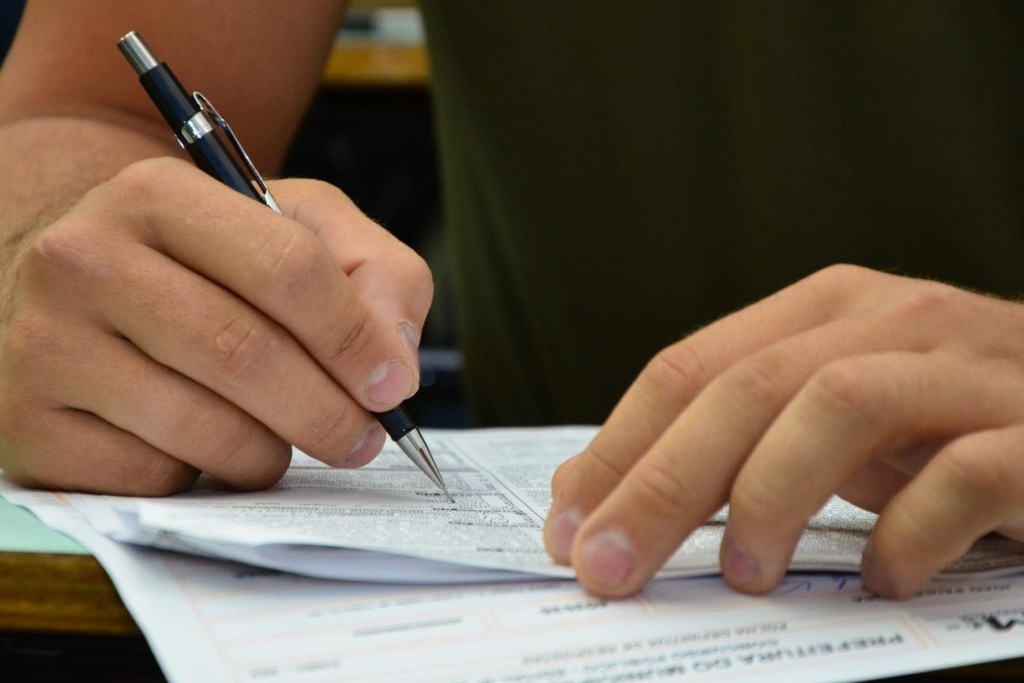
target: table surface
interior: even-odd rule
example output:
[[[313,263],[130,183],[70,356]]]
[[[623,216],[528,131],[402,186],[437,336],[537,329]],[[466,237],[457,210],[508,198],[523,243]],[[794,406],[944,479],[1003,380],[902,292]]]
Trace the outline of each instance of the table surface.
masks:
[[[370,89],[427,88],[430,80],[428,59],[425,47],[421,44],[384,44],[368,40],[353,40],[338,44],[333,48],[326,64],[322,80],[322,86],[333,88],[366,88]]]
[[[331,52],[322,77],[322,84],[328,88],[393,89],[409,88],[422,89],[429,87],[430,75],[423,25],[415,3],[410,0],[356,0],[350,4],[349,15],[363,17],[363,25],[357,22],[342,30]]]
[[[136,624],[122,603],[113,585],[98,561],[76,542],[42,524],[26,511],[0,500],[0,632],[31,632],[99,635],[140,635]]]

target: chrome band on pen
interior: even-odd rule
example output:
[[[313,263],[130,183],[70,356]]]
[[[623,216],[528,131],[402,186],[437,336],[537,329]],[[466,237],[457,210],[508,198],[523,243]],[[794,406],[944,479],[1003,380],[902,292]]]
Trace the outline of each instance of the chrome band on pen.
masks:
[[[283,213],[270,191],[263,178],[227,121],[217,110],[207,97],[199,92],[193,92],[192,96],[197,105],[199,110],[189,123],[200,116],[210,128],[200,134],[197,138],[212,131],[214,124],[222,130],[244,165],[264,203],[279,214]],[[208,120],[212,119],[212,125]]]
[[[190,144],[197,141],[214,130],[214,126],[207,118],[203,111],[199,111],[183,124],[179,132],[183,144]]]

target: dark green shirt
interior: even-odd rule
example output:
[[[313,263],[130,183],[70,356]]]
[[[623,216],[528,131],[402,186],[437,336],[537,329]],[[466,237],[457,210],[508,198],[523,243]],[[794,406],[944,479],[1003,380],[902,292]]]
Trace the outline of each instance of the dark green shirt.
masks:
[[[652,354],[691,330],[831,263],[848,262],[1016,296],[1024,287],[1024,2],[916,0],[799,1],[733,0],[529,1],[423,0],[442,153],[447,234],[453,249],[460,339],[465,356],[468,396],[479,423],[600,422]]]

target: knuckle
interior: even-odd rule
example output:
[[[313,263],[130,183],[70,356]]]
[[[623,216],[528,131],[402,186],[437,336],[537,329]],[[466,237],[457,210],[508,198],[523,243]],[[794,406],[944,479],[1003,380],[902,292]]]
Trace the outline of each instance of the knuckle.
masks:
[[[300,446],[302,450],[312,455],[322,453],[330,455],[337,455],[342,449],[344,444],[351,439],[354,421],[353,410],[346,404],[341,403],[323,410],[311,421],[303,432],[304,436]]]
[[[871,275],[871,271],[860,266],[844,263],[840,263],[827,266],[812,273],[794,285],[806,292],[813,292],[816,299],[831,306],[835,306],[840,302],[848,301],[851,293],[857,291],[862,283]]]
[[[846,263],[830,264],[807,277],[809,280],[817,282],[819,281],[826,284],[840,284],[845,287],[853,280],[858,280],[870,273],[869,269],[855,265]]]
[[[761,520],[777,518],[780,511],[788,509],[792,504],[792,491],[781,492],[770,486],[760,478],[745,476],[741,473],[732,486],[729,497],[729,515],[745,520]]]
[[[103,250],[97,249],[89,235],[89,226],[83,219],[67,216],[42,231],[31,243],[26,250],[22,262],[22,271],[31,277],[39,278],[47,282],[73,274],[80,274],[84,272],[101,272],[106,260],[103,256]]]
[[[248,313],[241,313],[231,319],[214,334],[211,345],[215,361],[221,373],[227,378],[236,380],[261,370],[280,350],[281,340],[268,325],[262,323],[254,316]]]
[[[104,274],[116,261],[107,256],[110,248],[109,239],[104,236],[112,224],[111,216],[101,207],[105,204],[112,204],[122,207],[148,206],[165,196],[167,173],[186,165],[182,161],[168,158],[154,158],[137,162],[123,168],[112,178],[86,192],[80,202],[28,240],[20,257],[20,267],[30,273],[44,276],[49,275],[63,278],[72,273],[87,273],[97,276]]]
[[[594,500],[595,496],[601,497],[621,482],[629,469],[630,463],[621,462],[610,453],[592,444],[583,452],[560,465],[553,476],[551,484],[552,495],[581,502]]]
[[[435,292],[435,286],[432,272],[426,260],[412,249],[408,248],[406,255],[402,260],[402,269],[404,282],[416,283],[412,290],[421,298],[421,305],[425,308],[429,307]]]
[[[932,557],[936,538],[935,530],[929,527],[920,515],[903,505],[892,505],[885,510],[871,537],[873,552],[878,558],[890,566],[903,564],[907,558]]]
[[[372,337],[372,327],[369,312],[354,301],[346,309],[338,314],[337,318],[339,330],[335,336],[336,341],[333,346],[328,352],[326,360],[330,363],[340,362],[360,355],[370,344]]]
[[[231,460],[243,451],[249,439],[246,433],[244,421],[231,410],[225,410],[219,401],[211,399],[206,401],[194,400],[188,403],[186,408],[172,427],[172,435],[180,435],[180,442],[187,444],[202,444],[220,459]]]
[[[936,464],[945,468],[954,481],[958,482],[957,489],[968,495],[973,494],[992,502],[1009,494],[1019,496],[1018,489],[1020,476],[1013,463],[1007,458],[994,455],[992,450],[981,446],[986,436],[982,434],[974,434],[971,438],[957,440],[949,444],[936,459]]]
[[[193,484],[198,476],[198,471],[186,463],[154,452],[146,446],[139,450],[116,447],[104,453],[102,459],[97,459],[95,451],[87,446],[62,444],[60,459],[46,454],[54,446],[52,438],[40,437],[24,443],[21,448],[5,449],[1,460],[5,474],[14,482],[22,486],[33,488],[125,495],[166,496],[186,490]],[[73,460],[80,467],[68,467],[67,460]]]
[[[272,437],[268,446],[267,431],[257,425],[243,413],[228,408],[217,400],[212,399],[201,405],[193,405],[192,409],[182,414],[176,427],[175,434],[180,434],[180,443],[187,444],[200,443],[206,455],[203,468],[242,488],[261,489],[271,485],[283,475],[279,457],[267,457],[268,450],[277,451],[286,446],[280,440]]]
[[[709,379],[709,372],[702,356],[688,341],[682,341],[659,351],[648,363],[642,374],[642,380],[654,388],[658,395],[682,395],[688,398],[696,395]]]
[[[558,496],[567,485],[571,478],[570,473],[573,467],[573,463],[578,458],[572,458],[561,463],[555,470],[551,478],[550,486],[553,496]]]
[[[641,501],[645,510],[659,519],[673,519],[678,516],[683,502],[697,498],[672,465],[661,458],[651,458],[636,467],[630,475],[630,485],[636,495],[636,499]]]
[[[322,272],[323,256],[321,245],[307,232],[298,229],[287,231],[276,231],[264,242],[257,257],[261,263],[268,279],[287,301],[301,299],[317,281],[317,276]]]
[[[806,391],[812,405],[826,416],[849,423],[868,425],[875,423],[881,416],[881,411],[890,403],[885,394],[890,391],[892,384],[876,373],[865,358],[852,358],[829,364],[814,374],[808,383]]]
[[[774,410],[786,397],[778,378],[787,372],[792,361],[785,353],[777,349],[770,349],[740,361],[721,376],[720,385],[735,407],[756,414],[769,409]]]
[[[311,227],[317,232],[316,226],[327,225],[337,222],[348,223],[353,219],[358,219],[364,215],[352,200],[339,188],[329,183],[319,180],[303,178],[278,180],[271,183],[277,188],[281,189],[281,193],[274,192],[288,207],[287,213],[300,223]]]
[[[358,207],[349,196],[336,185],[318,179],[302,178],[304,196],[316,206],[338,206],[347,210],[358,211]]]
[[[221,457],[225,480],[237,489],[244,490],[261,490],[271,487],[283,477],[290,463],[290,446],[281,439],[274,439],[270,442],[254,444],[252,438],[238,440],[238,447],[234,449],[226,449]]]
[[[613,481],[618,482],[626,475],[632,466],[632,462],[625,462],[613,455],[611,451],[591,445],[586,452],[587,456],[585,461],[580,460],[581,465],[585,462],[588,467],[590,479],[603,478],[609,478]]]
[[[124,167],[107,182],[99,186],[89,193],[102,193],[115,200],[119,200],[125,206],[146,206],[158,203],[166,194],[169,174],[179,172],[186,165],[183,161],[169,157],[153,157],[134,162]]]
[[[181,461],[168,457],[147,457],[138,459],[133,465],[130,480],[133,491],[136,495],[157,496],[167,496],[187,490],[195,481],[200,473],[195,468]]]
[[[923,280],[915,280],[896,300],[890,314],[902,321],[909,320],[919,321],[940,320],[948,320],[970,311],[964,307],[968,297],[966,293],[951,286],[939,282]]]

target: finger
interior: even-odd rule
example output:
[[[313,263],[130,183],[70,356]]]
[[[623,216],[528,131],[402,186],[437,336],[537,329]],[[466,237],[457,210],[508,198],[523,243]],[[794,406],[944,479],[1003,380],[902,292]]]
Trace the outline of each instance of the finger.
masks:
[[[322,242],[305,226],[214,182],[188,164],[171,160],[152,160],[134,165],[120,175],[117,190],[129,195],[141,216],[127,227],[145,225],[147,231],[136,236],[207,278],[232,291],[288,330],[323,368],[368,410],[388,409],[413,393],[419,383],[408,343],[399,330],[400,321],[383,321],[378,312],[369,307]],[[382,229],[365,223],[355,233],[353,240]],[[179,202],[174,196],[194,197],[195,201]],[[165,191],[169,182],[178,192],[172,196]]]
[[[187,472],[205,471],[239,488],[263,488],[277,481],[290,461],[290,447],[262,424],[207,389],[147,357],[125,339],[98,328],[81,308],[71,311],[38,305],[18,314],[7,324],[0,364],[0,375],[6,379],[0,396],[28,416],[32,410],[60,415],[93,414],[112,431],[122,431],[139,438],[139,443],[119,436],[124,462],[98,457],[110,473],[70,466],[61,486],[94,490],[93,478],[102,479],[109,491],[146,490],[151,496],[165,492],[167,484],[155,481],[157,473],[172,470],[172,464],[153,465],[154,452],[174,460]],[[37,479],[52,480],[58,469],[68,467],[62,452],[51,452],[40,446],[34,456]],[[182,481],[180,474],[169,472],[171,484]],[[101,424],[89,423],[90,433],[99,433]],[[133,442],[138,449],[137,455],[126,455]],[[79,417],[58,417],[64,424]],[[89,477],[76,482],[74,477],[83,474]],[[24,429],[12,426],[12,435]],[[87,454],[86,462],[98,458]]]
[[[703,523],[723,505],[735,472],[793,392],[799,387],[808,371],[793,360],[798,357],[806,358],[807,337],[799,337],[761,352],[721,374],[679,416],[580,526],[569,553],[579,581],[592,593],[620,598],[638,591],[692,531]],[[573,464],[574,475],[580,464]]]
[[[907,597],[919,590],[937,573],[964,554],[976,540],[991,531],[1006,527],[1020,529],[1024,524],[1024,469],[1020,465],[1024,446],[1024,426],[1017,424],[1009,427],[972,433],[948,444],[911,483],[892,500],[879,517],[862,558],[862,574],[866,587],[883,597],[898,598]]]
[[[856,348],[866,354],[890,348],[925,348],[930,333],[919,324],[894,327],[885,315],[841,319],[786,340],[736,363],[708,385],[580,526],[572,544],[571,557],[581,583],[597,594],[620,596],[633,593],[654,575],[685,538],[723,504],[735,477],[769,426],[815,371]],[[728,577],[754,591],[771,582],[775,575],[762,574],[756,557],[739,545]],[[576,475],[580,468],[577,463],[571,472]],[[789,480],[791,498],[794,479]]]
[[[147,356],[210,389],[274,431],[280,438],[328,464],[341,465],[371,443],[379,450],[384,438],[381,428],[322,369],[297,341],[278,325],[237,298],[155,252],[139,247],[124,250],[125,267],[145,264],[135,276],[136,289],[131,294],[119,290],[114,280],[96,285],[96,304],[105,318]]]
[[[659,569],[685,538],[723,505],[737,471],[776,416],[815,369],[841,351],[854,335],[862,346],[882,343],[870,326],[856,329],[845,319],[811,329],[748,356],[719,373],[678,415],[645,452],[628,453],[629,435],[625,422],[617,432],[625,459],[640,458],[630,469],[613,474],[611,465],[604,468],[609,474],[602,480],[590,476],[596,468],[593,444],[574,462],[569,476],[573,481],[562,485],[574,498],[564,494],[561,503],[568,512],[560,518],[563,528],[555,527],[554,518],[549,527],[551,542],[571,543],[567,551],[579,579],[593,593],[618,597],[634,593]],[[578,532],[570,535],[564,528],[570,521],[578,522]],[[585,522],[583,510],[592,509]]]
[[[574,497],[560,496],[548,528],[549,547],[571,540],[571,560],[582,583],[595,593],[616,596],[627,595],[639,589],[696,526],[721,505],[736,473],[774,417],[816,369],[843,355],[899,349],[929,349],[942,342],[952,321],[962,324],[969,314],[994,314],[993,319],[1005,319],[1005,304],[940,285],[886,277],[864,279],[865,290],[845,304],[840,293],[864,274],[855,268],[850,278],[840,277],[830,287],[824,286],[802,304],[833,306],[839,310],[839,319],[816,326],[736,361],[712,380],[648,449],[621,452],[618,472],[629,472],[618,485],[614,476],[592,476],[596,469],[586,453],[559,482]],[[863,292],[867,300],[883,301],[877,310],[858,302]],[[830,270],[827,275],[850,275],[848,269]],[[757,336],[756,318],[750,318],[751,334]],[[554,519],[570,519],[556,530]],[[780,317],[792,321],[795,314],[792,310]],[[627,422],[616,427],[625,435]],[[588,508],[594,511],[580,524]],[[811,286],[819,276],[804,281]],[[606,455],[604,462],[617,462]],[[732,331],[742,338],[743,330]]]
[[[311,230],[324,245],[353,283],[363,299],[385,314],[386,318],[408,324],[417,343],[432,299],[434,288],[429,268],[423,258],[369,218],[335,187],[324,183],[308,181],[298,182],[285,180],[274,182],[275,195],[287,214]]]
[[[37,401],[4,401],[0,402],[0,462],[6,475],[14,482],[26,487],[123,495],[155,496],[168,495],[187,489],[196,479],[198,470],[155,449],[133,435],[114,427],[91,414]],[[14,398],[14,394],[5,392],[4,399]]]
[[[827,365],[811,378],[769,428],[738,473],[729,498],[729,518],[722,553],[722,566],[727,582],[741,590],[760,593],[775,587],[787,570],[793,550],[810,517],[857,471],[884,452],[912,450],[919,444],[1013,421],[1024,394],[1004,372],[987,372],[978,362],[938,352],[929,354],[887,353],[841,359]]]
[[[867,270],[846,267],[830,269],[782,290],[760,302],[726,317],[659,353],[646,367],[620,401],[594,440],[574,462],[572,474],[560,470],[552,483],[552,506],[545,528],[545,541],[551,555],[560,562],[568,562],[572,541],[583,518],[616,487],[634,465],[655,443],[678,416],[711,381],[736,362],[782,340],[821,326],[843,315],[849,303],[849,294],[891,284],[897,279],[886,276],[866,278]],[[774,414],[770,406],[767,415]],[[747,443],[749,436],[739,442]]]
[[[998,339],[1000,334],[1016,334],[1012,305],[937,283],[891,276],[851,266],[835,266],[823,270],[747,308],[716,322],[659,354],[633,384],[570,476],[560,476],[553,485],[553,503],[546,541],[555,557],[563,560],[567,550],[563,541],[574,534],[563,531],[556,543],[553,520],[568,511],[577,519],[597,505],[658,439],[683,408],[716,377],[748,357],[790,338],[828,327],[832,321],[844,320],[855,323],[846,328],[850,336],[826,335],[822,338],[825,349],[809,347],[807,357],[796,357],[793,364],[807,369],[847,353],[899,349],[927,350],[942,342],[949,330],[972,325],[982,316],[991,328],[991,339]],[[999,354],[998,344],[987,350]]]
[[[122,335],[154,360],[192,379],[241,408],[289,442],[330,464],[340,464],[348,456],[365,455],[366,448],[382,446],[383,434],[372,419],[323,370],[291,334],[243,300],[145,244],[96,232],[90,223],[70,220],[49,230],[29,256],[23,269],[27,290],[40,308],[55,307],[54,319],[70,310],[88,320],[83,326],[105,325]]]
[[[836,494],[845,500],[863,509],[878,513],[912,478],[901,469],[893,466],[883,459],[870,461],[837,489]]]
[[[53,335],[44,360],[37,356],[25,359],[19,365],[23,373],[30,373],[36,385],[46,387],[46,398],[57,405],[94,415],[115,428],[136,436],[154,449],[240,489],[264,489],[279,480],[290,463],[291,447],[264,425],[214,392],[144,355],[123,337],[111,335],[95,328],[78,328],[75,334],[66,334],[68,325],[73,323],[65,318],[60,329],[65,334]],[[130,479],[134,477],[133,464],[138,458],[132,457],[131,462],[117,467],[115,471]]]

